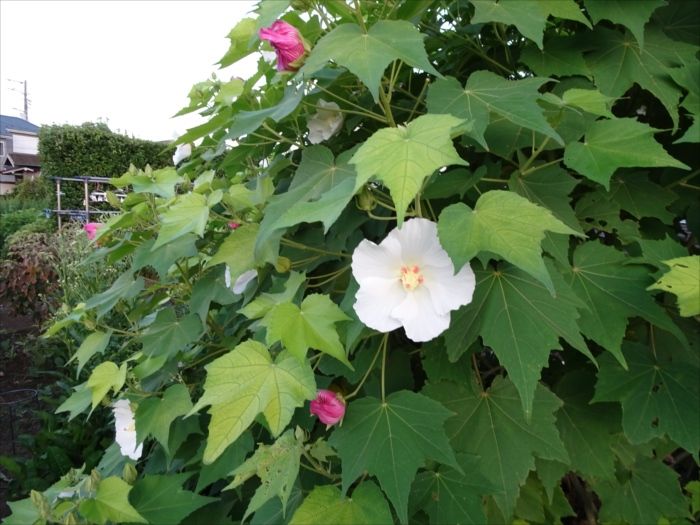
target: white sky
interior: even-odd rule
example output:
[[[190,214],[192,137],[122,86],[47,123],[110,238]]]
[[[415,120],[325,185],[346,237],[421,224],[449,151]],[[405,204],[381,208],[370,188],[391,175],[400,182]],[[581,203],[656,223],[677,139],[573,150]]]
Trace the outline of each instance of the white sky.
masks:
[[[0,112],[5,115],[21,116],[23,101],[21,84],[9,80],[28,80],[29,120],[35,124],[78,124],[100,120],[107,123],[112,130],[150,140],[167,140],[204,121],[191,115],[170,119],[177,111],[188,104],[187,94],[194,83],[205,80],[214,72],[225,81],[236,75],[247,79],[256,69],[253,56],[223,70],[214,65],[227,51],[230,42],[226,37],[232,27],[253,9],[256,2],[240,0],[196,1],[190,0],[122,1],[0,0]]]

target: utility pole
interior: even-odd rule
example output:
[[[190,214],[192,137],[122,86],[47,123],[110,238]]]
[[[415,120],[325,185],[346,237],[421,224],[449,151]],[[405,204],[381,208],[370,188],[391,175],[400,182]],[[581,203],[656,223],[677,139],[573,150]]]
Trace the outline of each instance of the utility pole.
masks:
[[[23,107],[22,118],[28,121],[28,114],[29,100],[28,95],[27,80],[20,81],[18,80],[8,79],[9,81],[21,84],[23,85]],[[14,91],[18,91],[17,89],[11,88]]]

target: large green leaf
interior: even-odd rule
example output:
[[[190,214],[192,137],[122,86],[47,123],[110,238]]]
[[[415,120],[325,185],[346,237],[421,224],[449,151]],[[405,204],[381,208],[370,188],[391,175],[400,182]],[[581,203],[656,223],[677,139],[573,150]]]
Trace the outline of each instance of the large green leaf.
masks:
[[[404,20],[380,20],[365,33],[357,24],[343,24],[336,27],[317,42],[300,71],[305,74],[313,74],[331,61],[347,69],[354,74],[365,84],[376,101],[382,76],[387,66],[394,60],[400,60],[409,65],[435,75],[440,76],[428,59],[423,43],[423,35],[410,23]]]
[[[193,233],[203,237],[205,227],[209,216],[209,208],[206,197],[198,193],[190,193],[176,197],[177,201],[173,204],[160,216],[161,222],[161,228],[157,239],[151,250],[156,250],[161,246],[188,234]]]
[[[298,440],[291,428],[281,436],[271,445],[260,444],[253,455],[232,472],[234,479],[225,489],[232,489],[238,487],[254,475],[260,479],[261,484],[250,500],[242,521],[272,498],[277,496],[282,503],[283,515],[295,481],[298,475],[300,466],[300,457],[303,452],[303,443]]]
[[[151,171],[148,167],[143,175],[135,175],[127,173],[119,178],[110,180],[111,184],[117,187],[123,187],[127,185],[132,185],[134,193],[152,193],[164,198],[171,198],[175,196],[175,186],[184,180],[178,175],[175,167],[168,167],[162,169]]]
[[[336,161],[330,150],[324,146],[313,146],[303,150],[301,160],[288,191],[273,197],[265,209],[265,216],[261,222],[257,245],[261,245],[274,231],[304,222],[322,221],[326,232],[332,226],[351,199],[355,190],[355,167],[348,164],[350,153],[341,154]]]
[[[654,524],[662,522],[662,518],[670,519],[679,518],[679,522],[685,522],[684,518],[688,518],[688,504],[681,491],[677,474],[668,466],[657,460],[640,458],[631,468],[622,482],[613,481],[597,484],[593,487],[601,499],[600,518],[603,523]]]
[[[591,28],[590,23],[574,0],[469,0],[475,6],[475,13],[471,20],[473,24],[488,22],[499,22],[510,25],[515,25],[522,35],[534,41],[541,49],[543,34],[549,15],[561,18],[578,21]]]
[[[577,185],[577,181],[565,171],[556,165],[540,169],[524,177],[519,171],[515,171],[508,182],[510,190],[551,211],[552,215],[577,233],[582,233],[578,220],[570,204],[569,195]],[[545,231],[541,247],[563,265],[569,265],[568,254],[568,240],[561,234]]]
[[[672,293],[677,296],[678,304],[681,315],[687,317],[695,316],[700,314],[700,256],[696,255],[692,256],[682,257],[661,261],[670,269],[655,283],[647,288],[649,290],[661,290]]]
[[[621,430],[620,425],[621,416],[619,407],[612,403],[589,404],[593,396],[594,374],[582,370],[567,374],[556,386],[555,391],[564,404],[556,414],[558,431],[571,459],[570,468],[589,480],[613,479],[615,474],[615,458],[612,447],[615,439],[614,435]]]
[[[214,498],[199,495],[187,490],[182,489],[183,483],[190,477],[192,473],[182,473],[173,475],[148,475],[138,480],[129,493],[129,501],[138,512],[152,525],[170,525],[179,523],[190,514],[199,508],[218,500]]]
[[[509,377],[518,390],[527,419],[531,416],[536,388],[542,368],[547,365],[550,351],[561,348],[560,337],[592,359],[585,342],[581,336],[576,321],[579,315],[576,307],[583,307],[583,303],[575,296],[566,283],[553,273],[556,296],[552,296],[543,285],[524,272],[508,264],[503,264],[496,270],[476,271],[477,285],[473,302],[457,311],[446,335],[446,342],[450,359],[455,359],[468,348],[478,334],[482,336],[484,344],[492,348],[502,365],[507,369]]]
[[[622,0],[585,0],[586,9],[595,24],[604,19],[626,26],[634,35],[639,45],[640,49],[644,47],[644,27],[651,17],[652,13],[658,8],[666,4],[665,0],[639,0],[635,3],[634,8],[630,8],[629,3]]]
[[[450,132],[463,121],[450,115],[439,115],[429,114],[418,117],[406,126],[380,129],[362,144],[349,162],[357,167],[356,191],[374,175],[390,190],[396,209],[398,224],[402,223],[407,208],[417,194],[426,178],[439,168],[452,164],[467,165],[468,163],[460,158],[452,143]]]
[[[274,362],[266,347],[255,341],[245,341],[237,346],[229,353],[215,360],[206,366],[207,376],[204,386],[204,393],[190,413],[196,412],[210,404],[211,421],[209,425],[209,434],[203,458],[205,464],[211,463],[246,430],[259,414],[263,415],[270,431],[275,436],[279,435],[290,421],[296,407],[300,406],[307,400],[316,397],[316,387],[313,373],[307,363],[302,363],[289,353],[281,353]]]
[[[650,181],[646,175],[639,173],[625,173],[624,176],[618,177],[612,181],[610,189],[610,197],[619,204],[620,208],[640,219],[644,217],[655,217],[667,224],[672,224],[675,215],[666,208],[679,197],[672,191]]]
[[[255,19],[251,18],[244,18],[237,23],[229,33],[228,37],[231,43],[229,48],[225,55],[220,59],[219,63],[222,69],[236,62],[254,51],[249,44],[257,31],[257,24]]]
[[[494,493],[499,490],[482,475],[480,467],[480,460],[475,456],[464,454],[456,454],[462,473],[448,466],[439,466],[437,470],[429,470],[419,473],[412,487],[411,494],[412,511],[425,510],[429,516],[431,525],[450,524],[470,524],[479,525],[487,522],[483,510],[482,495]]]
[[[68,362],[71,362],[76,359],[78,360],[78,365],[76,377],[78,377],[83,367],[95,354],[104,352],[111,338],[112,330],[105,331],[107,332],[96,331],[88,335],[83,341],[78,349]]]
[[[80,513],[91,523],[102,525],[109,523],[149,523],[129,502],[129,492],[133,488],[119,477],[108,477],[99,482],[94,498],[83,500],[79,506]]]
[[[597,120],[587,131],[583,142],[571,142],[565,147],[564,162],[571,168],[608,189],[611,177],[616,169],[624,167],[661,167],[666,166],[686,169],[690,168],[667,153],[661,145],[653,139],[654,129],[632,118],[622,118],[611,120]]]
[[[148,240],[136,248],[133,254],[131,270],[134,271],[141,269],[147,266],[153,267],[158,273],[161,279],[165,278],[168,271],[175,262],[184,257],[192,257],[198,254],[196,243],[197,238],[195,234],[187,234],[163,245],[153,251],[153,247],[155,243],[154,239]]]
[[[102,317],[114,307],[121,299],[126,300],[132,299],[138,295],[143,288],[145,283],[143,277],[133,278],[133,272],[130,270],[123,274],[114,282],[110,288],[101,293],[95,295],[86,301],[85,306],[85,310],[95,309],[98,319]]]
[[[259,224],[245,224],[231,232],[208,263],[209,267],[222,263],[226,263],[230,271],[231,278],[231,282],[235,282],[236,279],[245,272],[252,269],[256,266],[254,249],[259,229]]]
[[[526,422],[514,384],[506,380],[497,379],[486,392],[481,392],[476,385],[466,386],[449,383],[430,384],[423,390],[427,395],[439,401],[457,414],[446,422],[447,433],[455,450],[481,456],[480,472],[499,489],[494,499],[505,516],[510,517],[513,513],[520,486],[524,483],[530,470],[535,466],[534,456],[569,463],[569,458],[554,423],[554,413],[561,405],[561,401],[542,385],[538,385],[534,400],[531,421]]]
[[[542,109],[537,102],[541,97],[538,89],[550,79],[543,78],[529,78],[518,80],[509,80],[488,71],[476,71],[470,75],[464,88],[457,79],[450,77],[436,81],[430,88],[426,99],[430,113],[448,113],[471,122],[473,127],[465,132],[479,142],[484,148],[489,149],[483,134],[489,125],[490,113],[495,114],[519,126],[542,133],[563,145],[562,139],[546,120]]]
[[[380,489],[372,481],[367,481],[360,484],[353,490],[352,497],[345,497],[337,487],[330,485],[316,486],[305,499],[292,518],[290,525],[387,525],[393,522],[389,507]]]
[[[303,97],[302,92],[289,87],[285,91],[283,98],[277,104],[263,109],[237,112],[230,127],[226,138],[235,139],[248,134],[257,130],[268,118],[278,122],[289,115],[297,108]]]
[[[120,368],[114,363],[110,361],[105,361],[97,366],[92,372],[86,383],[91,392],[92,411],[98,405],[107,394],[111,388],[116,394],[125,383],[126,378],[127,364],[123,363]]]
[[[565,234],[576,234],[578,233],[555,218],[549,210],[543,208],[512,192],[496,190],[481,195],[473,210],[463,203],[458,203],[445,208],[439,216],[438,231],[441,244],[450,256],[456,268],[460,267],[481,252],[489,252],[497,255],[517,266],[543,283],[553,295],[555,287],[542,259],[540,244],[546,231]]]
[[[545,40],[543,51],[532,45],[526,46],[521,53],[520,60],[532,69],[537,75],[546,77],[555,76],[561,77],[578,75],[590,78],[591,73],[583,57],[583,50],[576,39],[576,35],[558,35],[549,37]]]
[[[313,294],[306,297],[299,307],[290,302],[278,304],[264,317],[262,324],[268,328],[266,341],[269,346],[280,340],[290,353],[303,362],[306,358],[307,349],[311,348],[319,350],[328,354],[350,366],[346,356],[345,350],[340,342],[335,323],[350,320],[336,304],[327,295]]]
[[[205,465],[203,464],[198,477],[195,491],[199,493],[208,486],[217,481],[229,476],[235,469],[243,463],[245,459],[254,448],[254,444],[251,432],[244,432],[241,436],[220,455],[213,463]]]
[[[570,271],[568,279],[574,291],[588,308],[580,310],[581,316],[578,323],[583,334],[597,343],[613,354],[621,364],[626,365],[621,350],[621,343],[624,336],[628,318],[638,316],[671,333],[681,342],[686,343],[686,338],[664,311],[645,290],[650,281],[650,273],[647,267],[627,263],[628,259],[626,255],[612,247],[602,245],[596,242],[587,242],[577,248],[574,254],[574,265]]]
[[[624,355],[628,364],[628,370],[623,369],[608,356],[602,357],[594,401],[613,401],[622,403],[623,416],[622,421],[625,434],[633,444],[643,443],[655,437],[666,434],[678,444],[697,456],[700,446],[700,385],[698,381],[700,369],[688,363],[667,362],[654,358],[653,349],[634,343],[629,342],[625,344]]]
[[[135,424],[138,442],[143,442],[148,435],[155,437],[167,453],[170,453],[168,445],[171,424],[177,417],[186,415],[192,408],[189,392],[186,386],[182,384],[174,384],[165,391],[162,398],[150,397],[140,402],[135,415]]]
[[[408,522],[407,510],[409,491],[417,470],[429,459],[459,468],[443,429],[444,422],[451,414],[440,404],[420,394],[408,391],[399,391],[388,396],[384,402],[372,397],[365,397],[349,403],[342,426],[335,430],[328,442],[337,450],[342,462],[343,493],[346,493],[351,484],[366,471],[371,475],[375,475],[403,524]]]
[[[616,98],[622,97],[635,83],[653,94],[664,106],[672,119],[675,129],[678,125],[678,102],[682,92],[670,77],[670,69],[694,62],[698,47],[668,38],[660,29],[652,27],[646,28],[644,50],[640,49],[639,42],[630,34],[604,28],[597,27],[595,33],[588,37],[590,42],[597,46],[594,51],[586,55],[586,61],[594,76],[596,86],[605,95]]]
[[[142,352],[148,356],[161,356],[174,357],[179,351],[183,350],[191,343],[198,340],[203,331],[202,324],[198,316],[192,313],[178,319],[175,312],[174,308],[168,307],[158,311],[155,321],[142,333],[138,340],[142,345]]]

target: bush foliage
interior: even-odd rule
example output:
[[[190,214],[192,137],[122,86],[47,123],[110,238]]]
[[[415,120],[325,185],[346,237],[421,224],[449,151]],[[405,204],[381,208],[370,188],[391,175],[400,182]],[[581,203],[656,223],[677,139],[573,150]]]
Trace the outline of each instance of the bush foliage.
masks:
[[[135,421],[116,432],[134,432],[143,453],[111,445],[93,472],[71,471],[53,488],[14,503],[10,524],[43,520],[76,523],[417,523],[559,523],[568,516],[591,523],[683,523],[697,512],[697,462],[700,449],[700,358],[697,342],[698,278],[698,64],[700,17],[696,3],[681,1],[503,0],[307,2],[261,1],[256,17],[243,20],[230,32],[231,47],[220,63],[223,68],[262,48],[257,32],[280,17],[300,31],[310,49],[299,72],[280,72],[262,58],[252,79],[208,80],[193,87],[186,112],[198,111],[209,120],[178,139],[180,143],[200,142],[190,158],[177,168],[129,172],[114,183],[134,187],[123,212],[99,231],[95,256],[131,264],[112,284],[56,322],[47,333],[81,325],[89,330],[74,357],[88,377],[58,410],[71,420],[107,410],[119,399],[129,399]],[[378,243],[413,216],[436,222],[440,242],[457,269],[469,262],[477,277],[473,301],[452,313],[448,329],[428,343],[414,343],[401,328],[385,333],[369,329],[356,316],[352,253],[364,238]],[[342,424],[328,428],[309,414],[309,402],[320,388],[336,391],[348,404]],[[306,125],[332,100],[345,119],[322,144],[310,144]],[[235,284],[252,270],[256,276],[242,291]],[[109,314],[127,320],[128,328],[112,326]],[[115,341],[121,352],[104,352]]]

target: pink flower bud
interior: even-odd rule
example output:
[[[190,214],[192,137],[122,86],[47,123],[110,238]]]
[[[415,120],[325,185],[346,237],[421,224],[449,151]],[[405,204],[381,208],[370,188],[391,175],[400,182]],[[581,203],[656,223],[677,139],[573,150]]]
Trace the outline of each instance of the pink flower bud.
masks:
[[[277,57],[277,71],[296,71],[300,65],[299,61],[308,49],[303,39],[295,27],[281,20],[276,20],[270,27],[260,29],[259,36],[262,40],[267,40],[274,47]]]
[[[346,407],[345,403],[341,396],[332,391],[322,389],[318,391],[317,396],[310,404],[310,411],[312,415],[316,415],[323,424],[330,425],[334,425],[343,419],[345,413]]]
[[[93,240],[96,236],[97,230],[103,226],[103,223],[91,222],[86,224],[85,224],[83,228],[89,240]]]
[[[234,230],[240,227],[241,225],[240,223],[233,221],[228,223],[228,227],[232,230]]]

